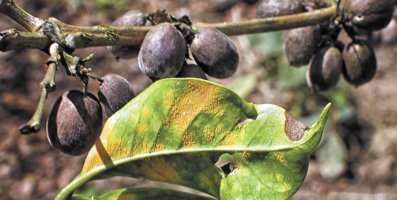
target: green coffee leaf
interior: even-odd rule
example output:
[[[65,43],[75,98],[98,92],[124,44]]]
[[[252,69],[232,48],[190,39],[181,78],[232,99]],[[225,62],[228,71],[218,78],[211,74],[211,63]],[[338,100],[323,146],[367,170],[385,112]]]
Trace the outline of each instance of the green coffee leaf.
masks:
[[[326,106],[318,121],[310,129],[291,117],[283,108],[269,104],[256,105],[245,101],[229,89],[208,81],[190,78],[188,79],[166,79],[157,81],[112,116],[106,123],[100,138],[88,154],[81,173],[57,195],[57,199],[66,199],[77,189],[90,180],[108,178],[115,176],[124,176],[184,186],[208,194],[217,199],[246,198],[258,199],[260,197],[288,198],[294,194],[303,182],[307,169],[309,157],[319,143],[330,107]],[[222,166],[214,165],[221,162]]]
[[[84,200],[101,199],[112,200],[119,199],[123,199],[130,200],[128,199],[139,200],[155,199],[158,200],[173,200],[177,199],[192,200],[210,200],[214,198],[196,195],[193,195],[189,193],[176,190],[160,188],[144,187],[140,187],[138,188],[123,188],[104,193],[98,196],[82,195],[73,195],[73,200]]]

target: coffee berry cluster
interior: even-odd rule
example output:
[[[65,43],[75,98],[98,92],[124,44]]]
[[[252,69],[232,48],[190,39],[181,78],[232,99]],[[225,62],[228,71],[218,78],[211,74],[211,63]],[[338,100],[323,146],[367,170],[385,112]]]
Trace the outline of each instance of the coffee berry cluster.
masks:
[[[315,92],[329,90],[336,86],[339,80],[341,73],[348,83],[356,87],[368,82],[375,76],[377,69],[377,62],[374,50],[371,44],[365,39],[361,39],[359,35],[367,35],[375,31],[385,28],[393,18],[394,6],[393,1],[387,0],[342,0],[338,2],[338,14],[330,21],[316,25],[288,30],[284,35],[284,50],[290,65],[297,67],[308,65],[306,78],[308,86]],[[303,3],[306,1],[294,0],[279,1],[275,0],[264,0],[258,5],[257,12],[257,17],[269,17],[293,14],[312,10],[320,8],[327,4],[320,1],[314,1],[314,3]],[[340,34],[343,29],[351,39],[347,45],[338,40]]]
[[[168,15],[164,12],[157,12],[153,14],[145,14],[137,10],[133,10],[124,14],[113,22],[113,26],[131,25],[136,26],[145,26],[150,25],[154,26],[146,35],[141,45],[109,46],[108,50],[118,58],[127,59],[138,57],[138,64],[141,71],[154,81],[164,78],[173,77],[189,77],[207,79],[207,75],[217,78],[226,78],[234,74],[238,66],[239,58],[236,47],[226,35],[214,28],[201,28],[193,29],[189,20],[185,17],[178,19]],[[109,117],[132,99],[135,94],[129,82],[124,78],[115,74],[110,74],[98,79],[102,81],[98,91],[97,96],[87,91],[72,90],[65,93],[54,103],[47,122],[47,134],[50,144],[64,153],[71,155],[80,155],[86,152],[94,145],[100,134],[102,126],[102,108]],[[188,58],[191,53],[193,59]],[[182,22],[184,26],[177,25]]]
[[[227,78],[234,74],[237,69],[239,58],[236,47],[228,37],[217,29],[211,28],[200,28],[194,29],[190,26],[179,26],[178,23],[169,23],[172,22],[178,22],[186,25],[190,25],[188,18],[185,24],[183,20],[187,18],[182,16],[181,20],[167,16],[163,17],[164,13],[145,14],[138,10],[134,10],[126,13],[117,19],[112,25],[118,26],[123,25],[143,26],[150,25],[154,26],[146,35],[141,45],[121,46],[109,46],[108,50],[118,58],[129,59],[138,56],[138,64],[141,71],[146,75],[153,80],[172,77],[191,77],[207,79],[205,74],[217,78]],[[187,62],[192,61],[189,57],[189,51],[193,57],[194,63]]]
[[[85,153],[94,145],[100,134],[102,126],[103,117],[102,113],[103,109],[108,117],[109,117],[136,96],[129,82],[124,78],[115,74],[109,74],[101,78],[103,82],[99,85],[97,96],[87,91],[72,90],[65,93],[57,99],[53,106],[47,121],[47,136],[50,144],[64,153],[72,155],[79,155]]]

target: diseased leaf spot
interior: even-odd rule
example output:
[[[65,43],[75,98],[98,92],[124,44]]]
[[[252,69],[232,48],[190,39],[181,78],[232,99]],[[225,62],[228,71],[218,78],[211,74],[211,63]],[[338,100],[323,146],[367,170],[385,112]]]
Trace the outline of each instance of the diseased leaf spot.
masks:
[[[195,82],[188,82],[186,87],[186,91],[180,96],[176,99],[175,106],[171,107],[168,116],[164,119],[164,123],[166,126],[169,125],[177,132],[181,134],[185,131],[191,122],[196,116],[196,115],[202,111],[207,104],[217,101],[218,88],[208,87],[208,85]]]
[[[303,138],[305,131],[309,128],[306,126],[302,123],[291,116],[287,113],[285,113],[286,120],[285,123],[285,130],[286,134],[290,140],[294,141],[298,141]]]
[[[204,134],[204,135],[208,141],[210,141],[214,139],[215,138],[215,134],[214,131],[213,131],[209,128],[205,128],[203,132]],[[218,126],[217,129],[219,128]]]
[[[287,160],[285,159],[286,158],[279,155],[276,155],[275,158],[276,160],[283,164],[286,164],[287,162]]]
[[[193,136],[186,132],[185,132],[183,136],[182,142],[185,148],[186,147],[192,147],[196,144],[195,139]]]
[[[148,179],[163,181],[167,182],[171,182],[180,178],[174,167],[169,164],[166,159],[157,157],[150,157],[152,158],[144,159],[140,167],[140,171],[142,171],[146,177],[150,178]]]

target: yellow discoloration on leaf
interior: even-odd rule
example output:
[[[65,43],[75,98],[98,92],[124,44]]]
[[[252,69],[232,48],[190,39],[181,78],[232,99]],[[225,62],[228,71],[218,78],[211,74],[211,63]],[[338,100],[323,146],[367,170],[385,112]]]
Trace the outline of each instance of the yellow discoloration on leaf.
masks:
[[[170,128],[171,123],[170,122],[170,118],[166,117],[168,118],[166,118],[163,120],[163,124],[168,128]]]
[[[194,137],[192,136],[187,132],[184,133],[186,134],[184,134],[182,139],[182,143],[184,147],[193,147],[196,143]]]
[[[137,134],[144,134],[146,133],[148,129],[148,125],[144,123],[140,122],[142,123],[138,123],[136,127],[136,130]]]
[[[112,154],[112,158],[119,158],[129,154],[130,152],[130,150],[124,146],[125,144],[126,143],[122,140],[120,139],[118,140],[114,140],[109,143],[105,143],[107,144],[106,149],[111,156]]]
[[[142,146],[141,153],[148,153],[152,151],[150,151],[151,149],[152,147],[153,146],[146,143],[143,143]]]
[[[216,129],[215,130],[215,134],[217,134],[221,133],[222,130],[221,125],[217,125]]]
[[[82,169],[82,173],[85,173],[95,167],[98,166],[105,164],[106,162],[110,160],[110,157],[108,152],[106,152],[106,147],[104,147],[104,143],[108,142],[107,141],[108,135],[110,135],[113,129],[115,120],[109,119],[105,125],[101,134],[100,139],[99,138],[94,146],[93,151],[93,152],[89,154],[88,155]]]
[[[284,181],[283,183],[283,187],[284,191],[283,192],[291,190],[293,186],[291,186],[293,185],[289,183]]]
[[[140,115],[136,114],[130,114],[131,120],[131,121],[136,122],[139,120]]]
[[[94,148],[93,153],[92,153],[88,155],[85,163],[84,164],[83,168],[81,172],[83,174],[89,171],[93,168],[97,166],[103,165],[104,164],[101,160],[99,156],[97,156],[98,154],[96,150]]]
[[[236,134],[232,134],[229,132],[225,138],[223,142],[224,144],[230,146],[228,145],[232,146],[235,145],[239,138],[238,138]]]
[[[277,159],[280,163],[285,164],[287,162],[285,158],[279,155],[275,155],[276,161]]]
[[[165,109],[169,109],[172,105],[174,101],[174,92],[171,90],[169,90],[166,95],[166,97],[164,101]]]
[[[251,153],[246,151],[244,151],[242,155],[246,158],[247,158],[251,156]]]
[[[114,125],[116,121],[114,118],[109,118],[103,128],[101,136],[102,135],[109,135],[113,129]]]
[[[140,151],[140,146],[136,145],[132,147],[132,155],[138,155]]]
[[[218,91],[217,87],[210,87],[206,84],[200,84],[197,82],[187,82],[187,88],[183,94],[176,101],[175,106],[171,107],[169,113],[164,121],[168,124],[172,124],[172,128],[178,133],[182,134],[190,124],[190,123],[201,110],[205,107],[208,102],[213,102]]]
[[[204,135],[207,140],[210,141],[214,139],[215,135],[214,131],[213,131],[209,128],[205,128],[203,132],[204,132]]]
[[[165,149],[165,145],[157,143],[155,144],[154,145],[152,149],[152,152],[157,152],[161,151]]]
[[[213,98],[211,102],[209,102],[207,106],[203,109],[203,112],[207,113],[212,115],[212,114],[216,116],[217,117],[222,117],[224,114],[224,110],[220,109],[221,108],[220,103],[222,96],[218,93],[216,94],[214,94],[212,98]]]
[[[282,174],[276,173],[275,175],[276,179],[278,182],[282,182],[284,180],[284,176]]]
[[[119,156],[124,157],[127,155],[131,156],[136,154],[133,154],[133,149],[129,147],[123,146],[122,145],[120,149],[119,147]]]
[[[159,157],[154,157],[145,160],[140,167],[141,171],[145,174],[147,178],[155,180],[165,181],[169,181],[171,182],[175,180],[179,179],[178,173],[174,171],[176,170],[175,169],[171,167],[167,161],[163,158]]]
[[[150,116],[151,112],[151,110],[146,106],[144,106],[141,111],[141,118],[148,118],[146,117]]]

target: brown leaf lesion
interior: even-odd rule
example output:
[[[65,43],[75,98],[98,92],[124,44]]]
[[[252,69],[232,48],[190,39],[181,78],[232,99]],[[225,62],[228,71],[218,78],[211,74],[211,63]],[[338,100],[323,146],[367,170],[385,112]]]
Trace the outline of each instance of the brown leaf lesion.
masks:
[[[302,139],[306,130],[309,128],[306,126],[301,122],[297,120],[287,113],[285,113],[286,120],[285,121],[285,132],[289,139],[293,141],[298,141]]]

